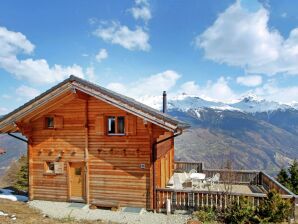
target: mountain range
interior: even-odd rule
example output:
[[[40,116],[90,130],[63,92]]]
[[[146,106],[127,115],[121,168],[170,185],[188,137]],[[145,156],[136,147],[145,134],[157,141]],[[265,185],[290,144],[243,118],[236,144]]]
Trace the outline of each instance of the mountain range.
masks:
[[[298,158],[298,111],[296,105],[288,105],[262,99],[252,96],[247,96],[238,101],[230,104],[205,100],[199,97],[183,94],[170,100],[168,104],[168,113],[191,124],[191,128],[182,135],[176,139],[176,159],[180,160],[203,161],[207,167],[223,167],[227,162],[232,163],[234,168],[247,169],[258,169],[265,170],[270,173],[275,173],[282,167],[288,166],[295,158]]]
[[[298,158],[298,104],[294,104],[288,105],[262,99],[252,95],[241,98],[239,101],[231,103],[216,102],[198,97],[185,94],[181,94],[171,98],[168,101],[168,113],[190,124],[191,128],[187,130],[175,140],[175,154],[176,160],[195,161],[203,161],[206,167],[223,167],[227,162],[231,163],[234,168],[245,169],[252,169],[265,170],[269,173],[274,174],[282,167],[288,166],[294,159]],[[7,167],[11,161],[27,151],[25,143],[16,140],[6,135],[0,135],[0,148],[4,148],[8,153],[0,156],[0,176]],[[140,101],[161,110],[162,101],[161,97],[143,97]]]

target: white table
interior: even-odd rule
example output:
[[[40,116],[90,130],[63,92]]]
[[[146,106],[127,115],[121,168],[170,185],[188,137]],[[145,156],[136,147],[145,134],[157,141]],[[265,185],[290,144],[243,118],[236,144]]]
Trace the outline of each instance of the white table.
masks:
[[[207,174],[201,173],[191,173],[190,176],[191,179],[199,182],[199,187],[200,189],[203,181],[204,179],[205,181],[206,175]]]

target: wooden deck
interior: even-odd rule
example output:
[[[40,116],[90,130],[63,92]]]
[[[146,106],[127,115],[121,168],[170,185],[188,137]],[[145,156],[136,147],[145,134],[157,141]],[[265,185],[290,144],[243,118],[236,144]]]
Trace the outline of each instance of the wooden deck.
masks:
[[[293,211],[292,218],[298,218],[296,212],[298,204],[298,197],[274,179],[262,171],[217,169],[204,169],[202,163],[195,163],[179,162],[175,164],[176,172],[188,172],[192,169],[198,169],[208,177],[212,177],[216,173],[220,173],[221,178],[218,184],[214,184],[213,187],[204,187],[196,188],[184,187],[183,189],[163,188],[157,188],[157,205],[158,211],[164,211],[167,201],[170,200],[172,211],[177,209],[188,210],[195,210],[207,207],[221,209],[221,210],[227,208],[230,203],[235,202],[239,202],[241,196],[248,199],[253,206],[258,206],[262,200],[263,200],[267,197],[266,193],[270,190],[276,190],[284,200],[289,200],[293,206]],[[228,185],[229,190],[226,189]]]

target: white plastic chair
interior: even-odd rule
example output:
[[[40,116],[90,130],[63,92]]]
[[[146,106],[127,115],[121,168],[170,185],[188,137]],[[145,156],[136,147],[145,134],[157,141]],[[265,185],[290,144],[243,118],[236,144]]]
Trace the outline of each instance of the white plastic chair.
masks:
[[[215,183],[219,184],[220,177],[220,173],[217,173],[211,178],[206,179],[206,182],[210,184],[212,186],[214,186]]]
[[[197,170],[193,169],[192,168],[189,172],[189,176],[193,173],[197,173]]]

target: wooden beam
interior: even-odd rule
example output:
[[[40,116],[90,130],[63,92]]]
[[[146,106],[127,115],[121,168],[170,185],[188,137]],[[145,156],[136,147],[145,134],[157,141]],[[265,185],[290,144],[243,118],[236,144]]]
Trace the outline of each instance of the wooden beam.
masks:
[[[28,182],[29,187],[28,191],[29,195],[29,200],[33,200],[34,199],[33,182],[33,152],[32,141],[31,136],[28,140],[27,148],[28,164],[28,177],[29,181]]]
[[[149,198],[149,209],[153,209],[154,207],[154,201],[153,194],[154,196],[153,187],[153,171],[154,167],[153,169],[154,162],[153,164],[153,159],[151,151],[153,146],[154,141],[153,136],[152,123],[150,122],[149,121],[146,125],[149,137],[150,145],[150,166],[149,183],[149,189],[146,191],[149,191],[149,195],[150,194],[148,198]]]
[[[90,199],[89,198],[89,156],[88,152],[89,142],[89,134],[88,117],[88,100],[85,101],[84,114],[85,114],[84,118],[85,136],[85,159],[84,157],[86,169],[85,176],[85,188],[86,200],[86,204],[89,204]]]
[[[74,92],[74,96],[78,99],[84,100],[88,100],[89,96],[89,95],[85,93],[78,90],[77,90],[75,94]]]
[[[66,166],[67,178],[67,200],[70,201],[71,197],[71,181],[70,174],[71,176],[70,171],[70,162],[66,162]]]

